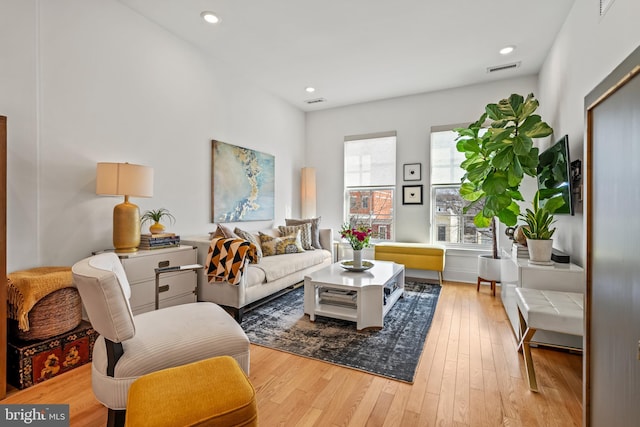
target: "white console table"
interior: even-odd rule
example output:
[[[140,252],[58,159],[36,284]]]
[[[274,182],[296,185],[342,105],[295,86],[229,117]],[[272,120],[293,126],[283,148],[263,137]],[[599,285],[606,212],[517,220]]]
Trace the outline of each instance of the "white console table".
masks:
[[[530,265],[528,259],[513,259],[510,253],[503,250],[501,257],[501,299],[515,335],[519,338],[519,322],[515,287],[582,293],[586,293],[586,281],[584,269],[574,264],[567,264],[555,263],[551,266]],[[582,337],[540,330],[533,336],[532,341],[542,344],[565,347],[582,348]]]

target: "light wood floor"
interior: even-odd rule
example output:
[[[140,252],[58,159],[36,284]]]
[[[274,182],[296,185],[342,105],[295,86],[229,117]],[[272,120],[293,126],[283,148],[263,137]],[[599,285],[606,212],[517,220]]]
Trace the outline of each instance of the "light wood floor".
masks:
[[[413,385],[407,384],[256,346],[251,347],[251,380],[257,392],[259,420],[261,426],[560,426],[580,426],[582,417],[582,359],[580,355],[545,349],[532,349],[540,393],[531,393],[526,384],[522,355],[516,352],[515,339],[498,296],[491,297],[487,286],[477,293],[474,285],[450,283],[444,285]],[[89,364],[22,391],[12,391],[2,403],[69,403],[72,426],[103,426],[106,421],[106,410],[92,397]]]

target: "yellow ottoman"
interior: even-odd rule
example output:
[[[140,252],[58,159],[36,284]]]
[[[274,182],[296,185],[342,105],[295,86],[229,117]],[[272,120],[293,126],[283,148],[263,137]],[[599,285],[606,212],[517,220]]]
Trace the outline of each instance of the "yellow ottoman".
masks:
[[[220,356],[181,366],[167,369],[145,375],[137,379],[131,386],[129,390],[125,425],[130,427],[145,426],[163,427],[174,426],[217,426],[221,427],[236,426],[257,426],[257,407],[254,388],[236,361],[231,356]]]
[[[430,244],[414,243],[392,242],[375,243],[374,252],[374,259],[379,260],[392,261],[403,265],[407,268],[436,271],[438,272],[440,285],[442,285],[445,262],[445,254],[446,250],[444,246]]]

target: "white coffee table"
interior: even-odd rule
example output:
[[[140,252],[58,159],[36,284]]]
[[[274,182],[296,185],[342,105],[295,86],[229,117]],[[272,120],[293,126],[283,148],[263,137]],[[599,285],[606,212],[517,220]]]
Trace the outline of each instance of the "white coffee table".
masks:
[[[382,328],[384,324],[384,318],[396,301],[404,295],[405,271],[403,265],[392,262],[375,260],[371,269],[361,272],[348,271],[342,267],[340,263],[335,263],[304,277],[304,312],[309,315],[311,322],[315,321],[315,316],[322,316],[356,322],[357,331],[367,328]],[[385,286],[388,290],[385,296]]]

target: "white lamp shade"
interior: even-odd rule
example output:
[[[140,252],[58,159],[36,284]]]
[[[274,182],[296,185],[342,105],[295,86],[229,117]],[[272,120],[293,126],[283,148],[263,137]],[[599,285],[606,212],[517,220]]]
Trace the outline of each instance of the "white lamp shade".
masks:
[[[101,195],[127,196],[140,197],[153,197],[153,168],[147,166],[125,163],[98,163],[96,174],[96,194]]]
[[[316,173],[315,168],[309,167],[304,167],[301,171],[301,214],[302,218],[311,218],[316,216]]]

